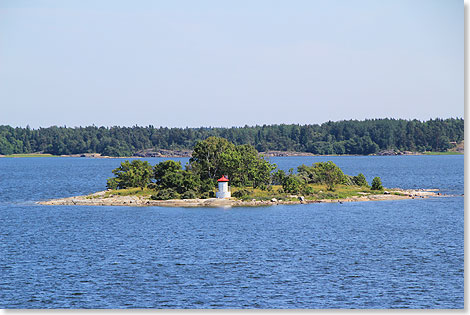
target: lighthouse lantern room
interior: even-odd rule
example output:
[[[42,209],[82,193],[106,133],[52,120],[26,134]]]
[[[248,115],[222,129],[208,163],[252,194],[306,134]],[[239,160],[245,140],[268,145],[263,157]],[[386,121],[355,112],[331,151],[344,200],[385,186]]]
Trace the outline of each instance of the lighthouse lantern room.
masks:
[[[225,175],[218,179],[218,192],[216,192],[216,197],[221,199],[225,198],[229,198],[231,197],[231,193],[228,185],[229,180]]]

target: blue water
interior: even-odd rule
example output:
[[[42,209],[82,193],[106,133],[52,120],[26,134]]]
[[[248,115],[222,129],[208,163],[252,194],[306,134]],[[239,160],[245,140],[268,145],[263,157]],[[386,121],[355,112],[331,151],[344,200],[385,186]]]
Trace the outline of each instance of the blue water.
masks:
[[[375,176],[380,176],[385,187],[420,188],[438,188],[452,197],[394,201],[279,206],[252,208],[178,208],[142,207],[45,206],[34,204],[39,200],[85,194],[104,189],[106,180],[120,163],[121,159],[42,158],[0,159],[0,308],[464,308],[464,197],[464,156],[398,156],[393,157],[295,157],[270,159],[284,170],[319,161],[332,160],[351,176],[363,171],[369,181]],[[148,159],[153,165],[163,159]]]

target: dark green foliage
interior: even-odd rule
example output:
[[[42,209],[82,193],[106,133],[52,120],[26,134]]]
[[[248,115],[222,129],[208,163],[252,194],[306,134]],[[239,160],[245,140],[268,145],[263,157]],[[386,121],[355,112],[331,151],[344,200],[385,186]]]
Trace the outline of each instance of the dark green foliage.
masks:
[[[371,189],[374,190],[383,190],[382,182],[381,181],[380,177],[374,177],[372,181]]]
[[[181,198],[184,199],[196,199],[198,197],[198,193],[196,191],[192,190],[189,190],[181,194]]]
[[[242,199],[245,195],[246,196],[250,194],[250,191],[246,189],[242,189],[244,188],[240,189],[236,190],[238,191],[233,192],[232,196],[236,198]]]
[[[313,188],[313,187],[306,185],[305,185],[301,188],[300,193],[307,196],[310,195],[314,194],[315,192]]]
[[[341,169],[337,166],[331,161],[326,162],[318,162],[313,165],[314,169],[313,170],[316,175],[317,181],[326,185],[328,190],[334,190],[336,185],[339,184],[344,183],[345,179],[345,176]]]
[[[154,175],[157,184],[160,184],[160,181],[162,177],[170,173],[172,173],[177,172],[182,170],[182,167],[181,162],[177,162],[172,160],[166,160],[168,161],[161,162],[154,166]]]
[[[227,171],[231,170],[227,164],[231,164],[235,151],[235,145],[222,138],[214,137],[210,137],[203,141],[199,141],[195,146],[190,161],[190,166],[192,171],[200,176],[201,180],[210,179],[215,180],[223,175],[227,174]],[[228,177],[232,180],[232,175]]]
[[[203,182],[197,175],[192,172],[187,170],[183,170],[180,162],[176,162],[172,160],[166,160],[168,161],[161,162],[154,166],[154,171],[155,183],[158,189],[162,190],[165,189],[171,189],[180,194],[183,194],[189,191],[197,193],[202,193],[213,188],[212,181],[209,186],[207,181]]]
[[[359,175],[353,177],[353,181],[356,186],[360,186],[369,187],[369,186],[364,175],[361,173],[357,174]]]
[[[286,175],[284,171],[279,169],[272,173],[271,177],[271,181],[273,185],[282,185],[286,177]]]
[[[215,193],[212,191],[207,191],[203,193],[200,196],[201,200],[202,199],[214,198],[215,197]]]
[[[152,195],[151,198],[153,200],[163,200],[176,199],[180,199],[180,194],[178,194],[175,190],[170,188],[165,188],[167,189],[158,190],[156,194]]]
[[[293,174],[289,174],[285,179],[282,185],[284,192],[289,193],[299,193],[302,188],[305,184],[305,182],[302,178],[298,176]]]
[[[320,179],[317,174],[314,165],[310,166],[307,166],[303,164],[302,165],[298,167],[297,172],[300,177],[304,179],[306,183],[319,183]]]
[[[203,141],[198,142],[194,149],[190,162],[189,169],[196,174],[203,180],[209,179],[214,181],[223,175],[227,175],[230,180],[231,185],[236,187],[251,186],[255,188],[261,185],[268,185],[271,177],[271,171],[275,169],[275,165],[271,164],[258,154],[254,147],[250,145],[242,145],[236,146],[225,139],[215,137],[211,137]]]
[[[367,181],[362,173],[354,177],[346,175],[332,161],[315,163],[311,166],[302,165],[298,167],[298,173],[294,175],[294,169],[290,169],[287,176],[283,170],[272,171],[277,167],[268,162],[252,148],[247,145],[236,146],[223,139],[213,137],[199,143],[194,157],[190,159],[190,163],[183,169],[181,163],[170,160],[159,163],[153,167],[146,161],[136,160],[122,162],[120,166],[112,171],[115,177],[108,179],[107,186],[112,189],[122,189],[136,187],[155,189],[156,193],[151,196],[153,200],[208,198],[215,197],[214,189],[216,184],[216,178],[224,174],[231,174],[231,183],[237,183],[240,188],[234,191],[233,197],[243,199],[250,197],[250,191],[244,187],[257,187],[261,190],[273,192],[272,183],[281,184],[282,188],[278,189],[277,194],[284,193],[310,195],[315,194],[314,190],[309,184],[320,183],[325,184],[330,191],[335,189],[337,184],[367,186]],[[383,189],[380,178],[376,177],[372,183],[372,189],[379,190]]]
[[[146,188],[151,182],[152,173],[152,167],[147,161],[133,160],[132,162],[126,161],[122,162],[120,166],[112,171],[115,176],[116,177],[108,179],[107,184],[108,188],[113,189],[122,189],[134,187]]]
[[[344,174],[343,178],[341,182],[341,184],[350,186],[355,185],[354,180],[354,176],[351,176]]]
[[[116,178],[108,178],[107,181],[107,188],[110,189],[114,189],[112,190],[120,188],[118,184],[118,182]]]
[[[236,145],[248,144],[254,146],[257,151],[277,150],[310,152],[316,154],[371,154],[380,150],[393,149],[413,151],[444,151],[450,147],[449,141],[461,142],[464,138],[464,119],[433,119],[422,122],[418,120],[376,119],[361,121],[354,120],[324,123],[320,125],[268,125],[250,127],[216,128],[172,128],[148,126],[144,127],[98,127],[94,126],[73,128],[61,127],[56,126],[36,129],[27,128],[15,128],[8,126],[0,126],[0,154],[13,154],[42,152],[56,155],[90,153],[94,152],[112,156],[129,156],[140,150],[156,148],[161,149],[191,149],[197,142],[212,136],[224,138]]]
[[[213,196],[213,191],[216,184],[216,179],[224,174],[229,174],[230,182],[242,187],[251,186],[255,188],[260,187],[263,191],[269,186],[272,171],[276,166],[263,159],[253,147],[246,145],[236,146],[224,139],[212,137],[197,144],[186,170],[183,170],[181,163],[169,160],[157,164],[153,169],[148,162],[136,161],[124,161],[119,168],[112,170],[116,177],[108,179],[108,188],[115,189],[150,186],[158,192],[152,198],[157,199],[168,199],[180,196],[187,199],[200,197],[209,198]],[[154,182],[150,181],[153,176]]]

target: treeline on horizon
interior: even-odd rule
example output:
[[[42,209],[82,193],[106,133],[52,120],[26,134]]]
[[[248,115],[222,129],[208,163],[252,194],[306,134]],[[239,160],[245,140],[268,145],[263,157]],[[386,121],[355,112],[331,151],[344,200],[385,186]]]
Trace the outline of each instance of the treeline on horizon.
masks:
[[[212,136],[223,137],[237,145],[246,144],[252,145],[260,152],[272,150],[307,152],[315,154],[349,154],[366,155],[376,153],[382,150],[422,151],[445,151],[452,146],[450,142],[459,142],[464,140],[464,119],[460,118],[438,119],[425,121],[394,119],[373,119],[361,121],[355,120],[331,122],[307,125],[287,124],[223,128],[215,127],[185,128],[174,128],[146,126],[122,127],[59,127],[55,126],[36,129],[9,126],[5,125],[0,126],[0,154],[5,155],[41,152],[56,155],[98,153],[108,156],[130,156],[139,151],[149,149],[165,149],[174,150],[191,149],[199,141]]]

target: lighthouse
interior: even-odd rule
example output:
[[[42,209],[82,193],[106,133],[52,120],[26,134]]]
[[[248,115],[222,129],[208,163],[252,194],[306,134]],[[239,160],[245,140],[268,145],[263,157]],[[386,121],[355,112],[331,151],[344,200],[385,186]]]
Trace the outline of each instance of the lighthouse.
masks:
[[[225,198],[229,198],[231,197],[231,193],[229,189],[228,183],[229,181],[228,179],[225,175],[218,179],[218,192],[216,192],[216,197],[221,199]]]

